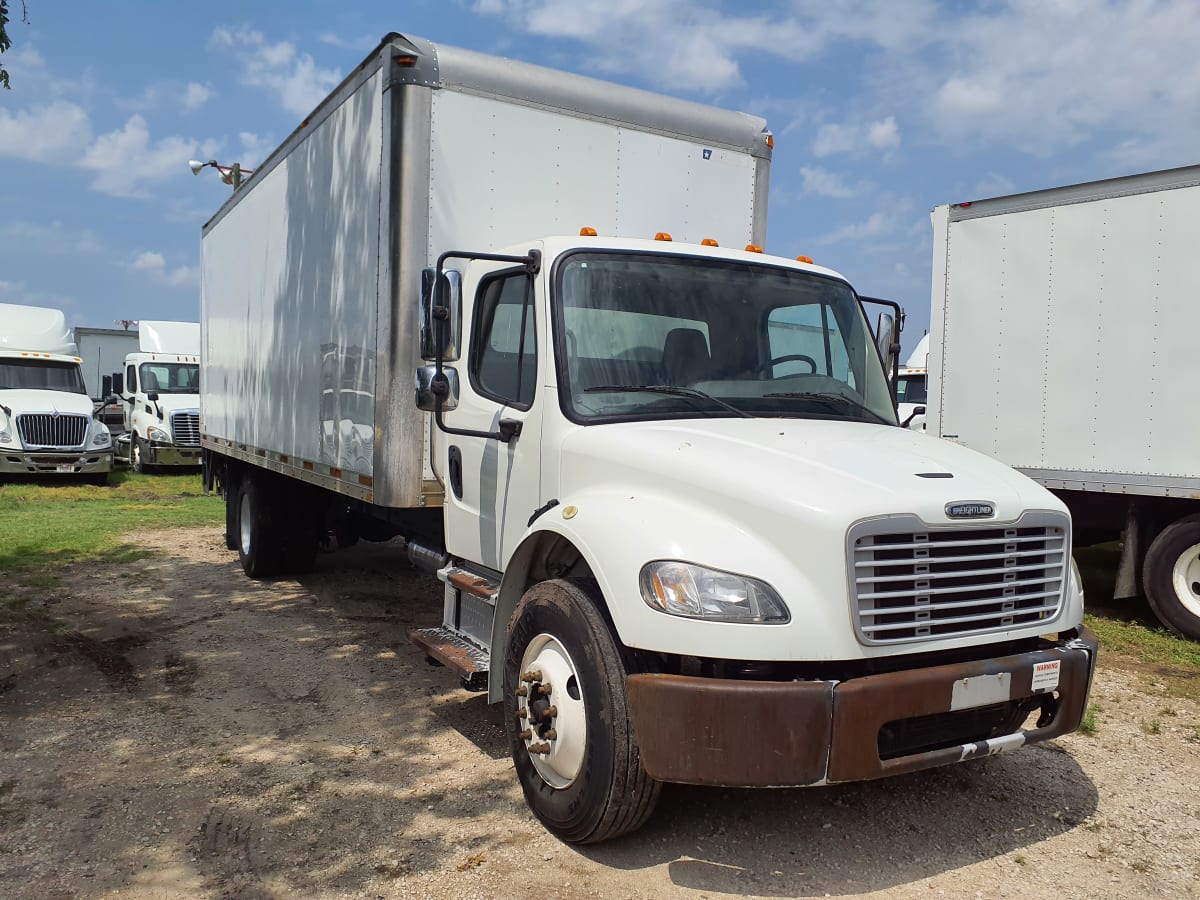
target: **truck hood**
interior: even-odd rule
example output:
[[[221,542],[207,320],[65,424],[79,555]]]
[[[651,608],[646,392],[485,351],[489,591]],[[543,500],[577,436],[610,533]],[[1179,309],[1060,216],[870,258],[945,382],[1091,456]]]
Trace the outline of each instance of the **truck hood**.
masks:
[[[14,416],[25,413],[42,413],[79,414],[91,416],[94,410],[94,404],[87,395],[69,392],[25,389],[0,390],[0,403],[12,410]]]
[[[769,518],[840,519],[843,527],[861,518],[911,512],[930,525],[952,523],[946,514],[947,503],[984,502],[994,505],[996,522],[1015,519],[1028,508],[1063,510],[1058,500],[1033,481],[988,457],[951,443],[892,426],[824,420],[723,418],[698,421],[635,423],[593,426],[577,430],[565,440],[562,450],[562,497],[569,497],[574,490],[620,484],[620,489],[681,492],[702,504],[705,497],[723,508],[732,503],[754,518],[756,509],[769,511]]]

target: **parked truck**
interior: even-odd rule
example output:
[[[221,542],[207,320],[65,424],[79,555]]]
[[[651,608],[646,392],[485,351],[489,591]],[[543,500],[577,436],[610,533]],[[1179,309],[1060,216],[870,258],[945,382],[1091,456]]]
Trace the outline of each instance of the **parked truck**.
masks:
[[[1195,414],[1195,386],[1200,383],[1200,357],[1193,346],[1200,331],[1200,260],[1192,244],[1200,219],[1200,165],[934,208],[934,260],[930,368],[933,385],[928,405],[930,432],[991,455],[1049,487],[1073,511],[1077,544],[1123,539],[1116,597],[1133,596],[1141,586],[1160,622],[1179,634],[1200,640],[1200,419]]]
[[[97,418],[98,411],[87,392],[77,348],[66,325],[65,317],[61,310],[12,304],[0,304],[0,475],[77,476],[104,484],[112,467],[113,449],[108,429]]]
[[[199,426],[200,329],[198,322],[140,321],[138,334],[139,350],[126,355],[123,373],[114,373],[113,379],[118,396],[124,403],[124,433],[117,439],[116,456],[138,472],[154,469],[200,466],[201,461]]]
[[[111,374],[122,366],[127,353],[138,350],[138,332],[125,329],[110,329],[78,326],[73,329],[73,337],[77,347],[86,388],[90,397],[101,406],[99,417],[107,425],[114,442],[124,431],[124,405],[114,394]]]
[[[411,633],[419,648],[503,707],[515,770],[532,811],[566,842],[597,842],[638,828],[652,813],[663,782],[735,786],[811,785],[876,778],[990,755],[1073,731],[1082,718],[1096,653],[1071,555],[1068,511],[1039,485],[984,456],[898,427],[894,400],[862,301],[842,275],[811,263],[762,253],[771,137],[761,119],[391,33],[203,226],[201,435],[206,485],[224,492],[227,542],[251,578],[306,569],[329,534],[379,540],[402,536],[410,561],[443,583],[444,620]],[[892,355],[898,335],[882,315],[879,344]]]
[[[928,370],[929,335],[925,334],[915,347],[904,365],[899,368],[896,383],[896,394],[898,415],[902,425],[914,430],[925,431],[926,427],[927,386]]]

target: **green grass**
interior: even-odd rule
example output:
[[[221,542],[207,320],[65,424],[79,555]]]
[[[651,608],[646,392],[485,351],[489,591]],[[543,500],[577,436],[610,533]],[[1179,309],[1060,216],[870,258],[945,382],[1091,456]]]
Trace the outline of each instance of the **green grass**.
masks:
[[[1079,733],[1089,737],[1095,735],[1098,729],[1098,725],[1096,715],[1098,708],[1094,705],[1089,705],[1086,710],[1083,718],[1078,729]]]
[[[144,556],[147,552],[123,539],[124,533],[134,529],[179,527],[223,522],[223,502],[215,495],[203,495],[199,475],[140,475],[125,471],[113,472],[108,486],[69,484],[10,482],[0,485],[0,573],[20,575],[17,581],[27,587],[51,587],[55,568],[59,565],[97,561],[119,562]]]

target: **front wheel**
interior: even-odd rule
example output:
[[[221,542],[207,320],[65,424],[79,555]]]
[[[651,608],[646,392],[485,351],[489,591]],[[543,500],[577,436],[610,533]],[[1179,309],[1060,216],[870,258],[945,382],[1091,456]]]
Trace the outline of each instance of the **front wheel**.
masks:
[[[130,452],[130,465],[133,471],[140,474],[146,472],[148,468],[145,459],[146,454],[142,442],[135,432],[131,435]]]
[[[1200,515],[1193,515],[1178,520],[1165,528],[1153,541],[1145,557],[1143,568],[1143,582],[1148,601],[1157,618],[1170,629],[1185,637],[1200,640]]]
[[[511,618],[504,670],[506,720],[514,764],[529,807],[549,830],[568,843],[594,843],[610,839],[640,828],[652,814],[662,786],[645,773],[627,713],[624,668],[618,648],[590,590],[579,582],[558,580],[536,584],[525,593]]]

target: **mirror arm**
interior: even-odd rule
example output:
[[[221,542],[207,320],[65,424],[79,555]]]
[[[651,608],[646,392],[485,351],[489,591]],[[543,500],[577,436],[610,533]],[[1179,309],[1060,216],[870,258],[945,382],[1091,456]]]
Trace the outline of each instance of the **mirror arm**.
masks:
[[[434,321],[435,373],[429,385],[435,401],[435,422],[438,428],[446,434],[497,440],[507,444],[517,438],[521,431],[521,422],[517,420],[500,420],[498,431],[490,432],[456,428],[445,424],[443,420],[443,405],[450,392],[449,380],[443,372],[443,349],[445,342],[446,330],[449,326],[449,308],[435,299],[431,311]],[[452,258],[514,263],[522,266],[530,277],[537,275],[541,267],[541,250],[531,249],[527,255],[519,256],[447,250],[438,257],[433,292],[438,293],[446,261]]]

